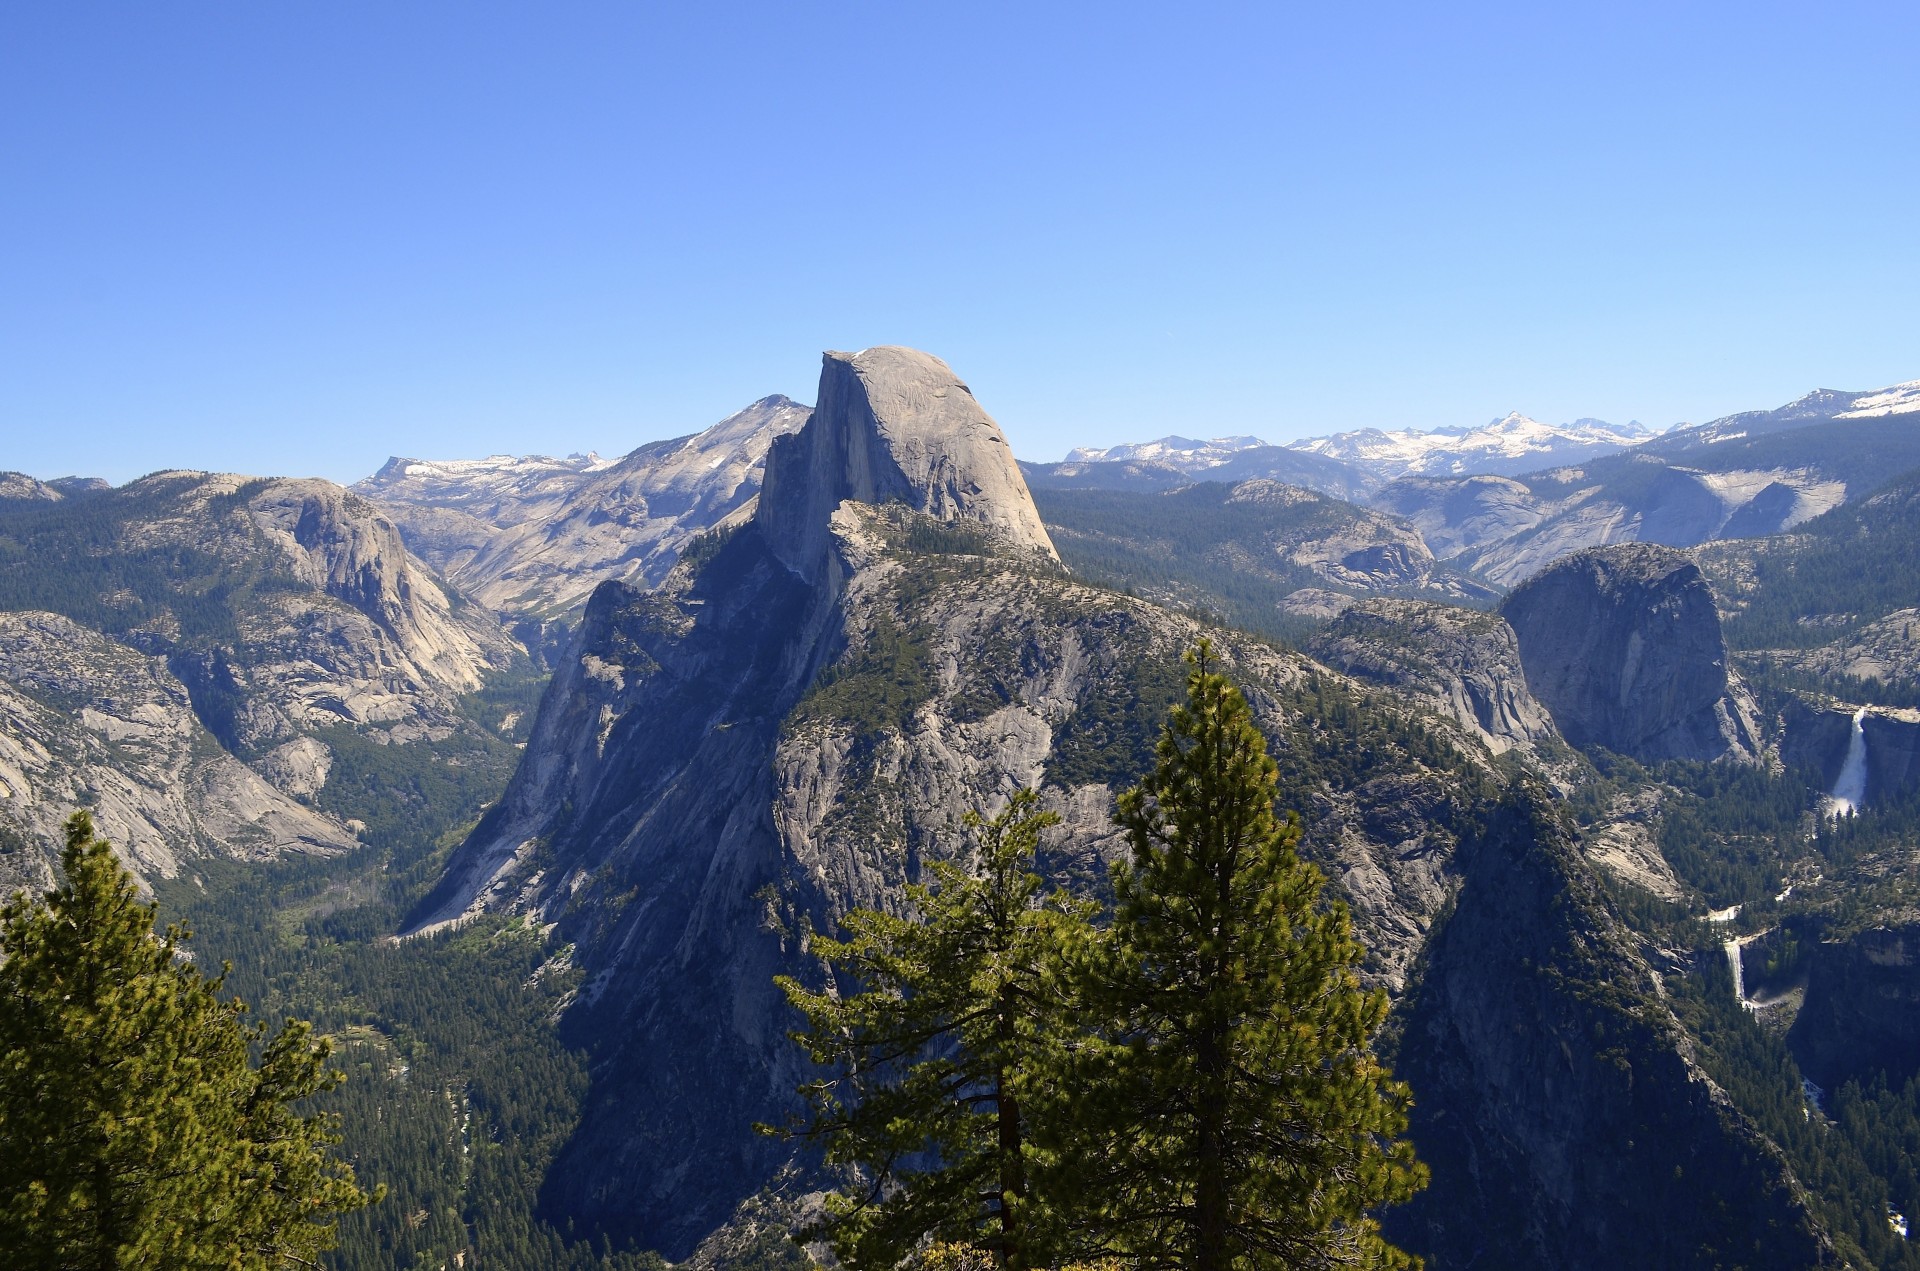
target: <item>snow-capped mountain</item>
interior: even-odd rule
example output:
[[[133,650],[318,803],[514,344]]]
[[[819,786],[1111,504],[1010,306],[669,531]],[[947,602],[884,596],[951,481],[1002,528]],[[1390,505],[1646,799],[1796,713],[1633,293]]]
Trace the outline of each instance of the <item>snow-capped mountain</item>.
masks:
[[[1189,479],[1232,481],[1261,478],[1284,480],[1344,498],[1365,494],[1404,476],[1512,475],[1602,457],[1642,443],[1659,434],[1637,422],[1619,426],[1586,417],[1565,425],[1547,425],[1515,411],[1484,426],[1390,431],[1367,428],[1275,445],[1246,435],[1199,440],[1175,435],[1148,442],[1073,449],[1060,464],[1027,466],[1030,480],[1042,486],[1165,486]],[[1319,466],[1303,471],[1299,467],[1310,455]]]
[[[430,460],[393,457],[376,474],[354,485],[355,492],[380,502],[458,510],[497,525],[516,524],[567,498],[585,476],[620,462],[591,452],[563,457],[496,455],[478,459]]]
[[[1818,389],[1776,409],[1740,412],[1693,427],[1677,428],[1660,439],[1654,449],[1666,454],[1680,454],[1727,442],[1801,428],[1823,421],[1848,421],[1874,419],[1920,412],[1920,379],[1866,392]]]
[[[1634,446],[1656,435],[1655,431],[1637,423],[1619,426],[1586,417],[1565,425],[1549,425],[1513,411],[1479,428],[1445,428],[1428,431],[1363,429],[1287,443],[1288,447],[1360,465],[1388,480],[1408,475],[1440,476],[1493,474],[1508,475],[1595,458]]]
[[[1171,436],[1148,442],[1125,444],[1102,448],[1081,447],[1070,450],[1064,462],[1071,464],[1097,462],[1152,463],[1164,465],[1189,473],[1199,473],[1219,466],[1237,453],[1271,445],[1256,437],[1245,435],[1201,440]]]

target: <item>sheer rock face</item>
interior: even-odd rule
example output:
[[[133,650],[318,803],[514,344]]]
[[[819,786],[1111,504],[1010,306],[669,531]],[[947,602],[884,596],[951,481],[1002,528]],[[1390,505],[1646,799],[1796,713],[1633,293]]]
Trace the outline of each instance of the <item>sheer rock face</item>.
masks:
[[[480,687],[487,672],[508,665],[520,650],[494,619],[473,603],[456,600],[405,547],[395,526],[370,503],[324,480],[270,480],[194,473],[150,478],[103,497],[144,498],[155,511],[128,523],[121,536],[131,546],[179,545],[272,581],[235,599],[233,630],[225,640],[198,639],[164,621],[127,638],[166,656],[223,744],[242,754],[261,755],[314,730],[339,725],[377,728],[391,741],[438,735],[457,723],[456,698]]]
[[[1601,747],[1642,760],[1751,758],[1758,749],[1751,708],[1729,679],[1727,653],[1712,593],[1699,569],[1685,552],[1648,544],[1626,544],[1582,552],[1561,561],[1510,595],[1501,611],[1517,635],[1527,685],[1550,712],[1561,733],[1577,747]]]
[[[1920,1072],[1920,927],[1909,909],[1903,918],[1853,933],[1845,939],[1820,942],[1813,947],[1804,1005],[1794,1021],[1789,1037],[1795,1056],[1810,1078],[1830,1091],[1853,1079],[1869,1084],[1880,1071],[1895,1088]]]
[[[776,441],[771,449],[757,518],[768,542],[788,567],[810,580],[819,580],[826,565],[828,526],[832,510],[845,499],[875,505],[895,501],[940,520],[976,524],[1005,548],[1057,563],[1058,557],[1005,438],[962,381],[938,358],[910,349],[883,345],[856,353],[825,353],[815,415],[799,433]]]
[[[18,836],[0,851],[0,894],[19,886],[46,887],[66,816],[80,807],[90,810],[97,828],[136,872],[145,877],[172,876],[191,856],[208,853],[258,859],[290,852],[328,853],[353,847],[354,835],[333,820],[300,805],[216,745],[196,718],[187,691],[161,658],[147,656],[56,614],[0,612],[0,836]]]
[[[314,480],[274,480],[247,501],[248,515],[279,555],[292,580],[345,604],[377,628],[365,636],[383,647],[375,656],[383,680],[408,692],[445,695],[477,690],[487,671],[511,658],[513,645],[496,624],[470,610],[460,612],[430,573],[408,553],[395,525],[372,506],[329,482]]]
[[[1478,841],[1493,772],[1468,683],[1485,680],[1492,723],[1520,737],[1543,726],[1523,698],[1492,691],[1515,655],[1496,618],[1414,609],[1395,617],[1427,641],[1420,668],[1459,678],[1462,722],[1356,684],[1295,654],[1060,575],[1020,489],[979,470],[995,452],[971,406],[958,426],[897,426],[919,386],[958,388],[921,354],[829,355],[814,422],[774,450],[758,513],[649,593],[610,581],[594,592],[508,792],[463,845],[411,925],[419,931],[489,910],[556,923],[587,977],[564,1023],[594,1054],[590,1103],[545,1182],[544,1202],[577,1223],[683,1258],[795,1160],[792,1147],[746,1128],[786,1120],[806,1071],[786,1032],[797,1022],[771,980],[778,972],[818,980],[806,933],[831,930],[856,905],[897,909],[929,861],[965,859],[962,818],[1034,785],[1062,821],[1044,836],[1040,865],[1052,878],[1094,885],[1126,843],[1110,821],[1113,795],[1151,765],[1151,741],[1182,686],[1179,653],[1206,632],[1271,744],[1313,858],[1350,903],[1372,985],[1421,994],[1422,1062],[1462,1123],[1490,1110],[1472,1180],[1417,1244],[1441,1266],[1486,1265],[1464,1239],[1515,1212],[1534,1261],[1564,1220],[1604,1253],[1708,1247],[1717,1257],[1774,1224],[1790,1257],[1817,1245],[1776,1166],[1686,1060],[1670,1015],[1654,1027],[1596,1001],[1612,975],[1650,976],[1562,839],[1543,863],[1522,824],[1481,855],[1473,904],[1445,927],[1450,950],[1417,988],[1412,970],[1462,886],[1458,858]],[[1673,1216],[1644,1185],[1681,1160],[1719,1163],[1758,1199],[1726,1225],[1716,1213]],[[1629,1077],[1587,1040],[1632,1035]],[[1626,1136],[1643,1145],[1629,1167],[1612,1166],[1604,1145]],[[1599,1177],[1597,1213],[1574,1213],[1586,1170]],[[907,389],[872,387],[887,366],[909,370]],[[1570,998],[1564,968],[1587,995]]]
[[[1309,647],[1314,656],[1328,665],[1366,681],[1415,693],[1474,733],[1497,755],[1515,746],[1527,747],[1555,733],[1552,718],[1529,691],[1513,629],[1499,616],[1457,607],[1413,600],[1374,599],[1350,604]]]
[[[853,906],[895,907],[927,862],[964,853],[963,814],[997,810],[1015,789],[1036,784],[1062,822],[1045,837],[1047,871],[1095,885],[1126,845],[1110,821],[1113,794],[1151,763],[1149,754],[1093,755],[1132,713],[1156,727],[1166,699],[1140,700],[1143,673],[1176,692],[1180,654],[1203,629],[1189,618],[1001,558],[903,554],[898,524],[918,515],[847,502],[830,523],[836,586],[807,585],[749,524],[712,559],[652,595],[606,583],[589,603],[570,662],[558,671],[511,789],[458,853],[415,929],[485,910],[556,921],[589,975],[568,1024],[597,1049],[593,1103],[548,1182],[557,1209],[681,1257],[789,1160],[791,1148],[745,1129],[790,1114],[792,1090],[807,1077],[785,1032],[795,1024],[771,976],[816,974],[801,932],[832,930]],[[1449,863],[1463,814],[1449,775],[1397,762],[1348,789],[1317,784],[1304,808],[1313,854],[1340,883],[1370,950],[1374,980],[1398,988],[1450,892]],[[1245,638],[1214,632],[1219,652],[1273,738],[1309,726],[1298,699],[1312,664]]]

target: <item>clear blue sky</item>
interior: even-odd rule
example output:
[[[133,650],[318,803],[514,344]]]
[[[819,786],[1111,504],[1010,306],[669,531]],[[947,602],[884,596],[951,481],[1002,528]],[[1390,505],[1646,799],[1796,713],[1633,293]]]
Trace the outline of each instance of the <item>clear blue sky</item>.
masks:
[[[1778,403],[1816,386],[1867,388],[1920,376],[1920,6],[1901,4],[927,4],[351,3],[74,2],[0,5],[0,468],[127,477],[165,465],[358,478],[395,453],[431,458],[631,446],[698,428],[771,391],[811,400],[820,349],[911,343],[952,362],[1027,458],[1057,458],[1069,445],[1248,431],[1277,440],[1352,427],[1470,425],[1507,411],[1667,423]]]

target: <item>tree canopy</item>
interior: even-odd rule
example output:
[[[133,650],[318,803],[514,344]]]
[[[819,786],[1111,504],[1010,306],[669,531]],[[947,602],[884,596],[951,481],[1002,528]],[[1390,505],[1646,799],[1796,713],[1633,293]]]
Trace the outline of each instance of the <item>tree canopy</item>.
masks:
[[[177,926],[155,933],[155,906],[141,903],[136,884],[82,811],[69,819],[63,856],[64,883],[43,897],[18,897],[0,910],[0,1242],[19,1264],[54,1270],[221,1268],[230,1271],[309,1264],[334,1242],[334,1217],[370,1202],[348,1167],[328,1151],[336,1141],[328,1116],[299,1114],[293,1103],[336,1086],[342,1077],[325,1066],[331,1044],[292,1018],[274,1033],[245,1022],[245,1004],[221,996],[222,978],[202,975],[182,947],[189,934]]]

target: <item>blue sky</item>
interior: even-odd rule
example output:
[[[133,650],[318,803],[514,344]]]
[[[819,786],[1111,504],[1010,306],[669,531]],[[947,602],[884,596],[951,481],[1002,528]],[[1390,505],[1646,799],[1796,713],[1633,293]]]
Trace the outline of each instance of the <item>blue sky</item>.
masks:
[[[627,448],[701,427],[771,391],[811,399],[820,349],[907,343],[946,357],[1029,458],[1172,432],[1288,438],[1353,427],[1472,425],[1508,411],[1668,423],[1779,403],[1815,386],[1865,389],[1920,376],[1920,6],[1826,4],[1363,5],[399,3],[74,3],[0,5],[0,468],[125,478],[166,465],[357,479],[394,453],[426,457]]]

